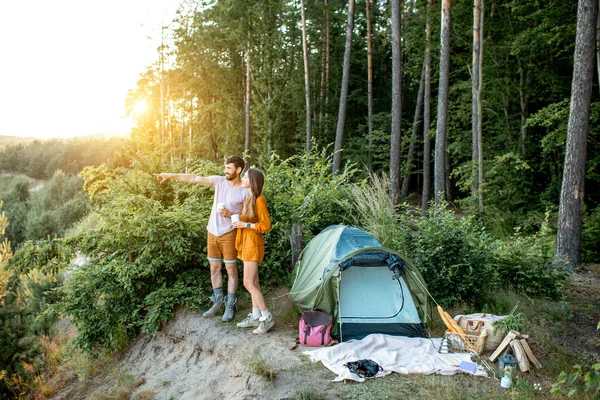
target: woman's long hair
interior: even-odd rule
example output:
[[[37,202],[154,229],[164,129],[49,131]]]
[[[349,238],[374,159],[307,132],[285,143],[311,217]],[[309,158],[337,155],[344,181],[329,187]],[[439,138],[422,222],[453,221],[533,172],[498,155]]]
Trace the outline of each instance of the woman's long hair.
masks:
[[[256,209],[256,199],[261,195],[264,184],[264,177],[263,173],[255,169],[251,168],[246,172],[248,176],[250,187],[250,194],[249,199],[244,202],[244,204],[241,215],[243,220],[247,221],[252,222],[256,221],[257,216]]]

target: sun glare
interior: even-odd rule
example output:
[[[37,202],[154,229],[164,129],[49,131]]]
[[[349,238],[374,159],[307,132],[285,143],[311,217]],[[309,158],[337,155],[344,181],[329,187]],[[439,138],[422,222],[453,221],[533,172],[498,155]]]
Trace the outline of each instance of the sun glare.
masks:
[[[138,117],[145,112],[147,108],[145,100],[141,100],[137,102],[134,107],[133,114],[137,117]]]

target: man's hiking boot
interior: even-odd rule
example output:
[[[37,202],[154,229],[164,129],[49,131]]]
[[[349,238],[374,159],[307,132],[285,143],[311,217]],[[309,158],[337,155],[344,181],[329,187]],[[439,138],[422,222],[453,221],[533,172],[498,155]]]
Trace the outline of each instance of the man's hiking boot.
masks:
[[[275,322],[272,316],[271,314],[266,320],[263,320],[261,316],[258,328],[254,329],[253,332],[255,334],[263,334],[269,331],[275,324]]]
[[[237,324],[236,326],[241,328],[258,327],[260,322],[259,323],[259,318],[254,318],[252,313],[250,313],[245,319],[238,323]]]
[[[226,302],[225,303],[225,311],[223,315],[222,320],[224,322],[229,322],[233,320],[235,312],[236,299],[235,297],[232,301],[228,298]]]
[[[224,305],[224,298],[222,294],[218,295],[216,295],[210,296],[210,299],[213,303],[212,307],[207,311],[203,313],[203,317],[212,317],[218,314],[222,309]]]

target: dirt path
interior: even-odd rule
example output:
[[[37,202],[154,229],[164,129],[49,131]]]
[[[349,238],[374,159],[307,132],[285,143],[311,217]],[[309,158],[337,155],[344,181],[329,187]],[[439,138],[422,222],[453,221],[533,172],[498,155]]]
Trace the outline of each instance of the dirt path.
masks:
[[[566,343],[573,352],[580,354],[586,357],[591,357],[593,362],[600,362],[600,332],[597,328],[600,320],[600,264],[587,264],[575,271],[571,278],[570,284],[567,293],[568,301],[573,313],[573,315],[566,324],[568,328],[560,338],[562,342]]]
[[[0,179],[2,178],[11,177],[24,179],[30,182],[30,187],[29,191],[32,192],[36,192],[42,189],[47,182],[47,181],[35,179],[23,174],[15,174],[4,172],[0,173]]]

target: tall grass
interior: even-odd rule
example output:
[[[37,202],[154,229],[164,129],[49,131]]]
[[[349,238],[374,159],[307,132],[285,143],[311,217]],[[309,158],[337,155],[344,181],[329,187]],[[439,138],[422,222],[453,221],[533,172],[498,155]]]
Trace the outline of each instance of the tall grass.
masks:
[[[406,236],[404,231],[410,227],[410,220],[403,218],[406,214],[398,212],[406,206],[394,207],[389,196],[389,180],[385,174],[380,176],[375,174],[370,174],[367,180],[350,187],[350,204],[344,205],[353,215],[355,225],[370,233],[386,247],[394,248]]]

